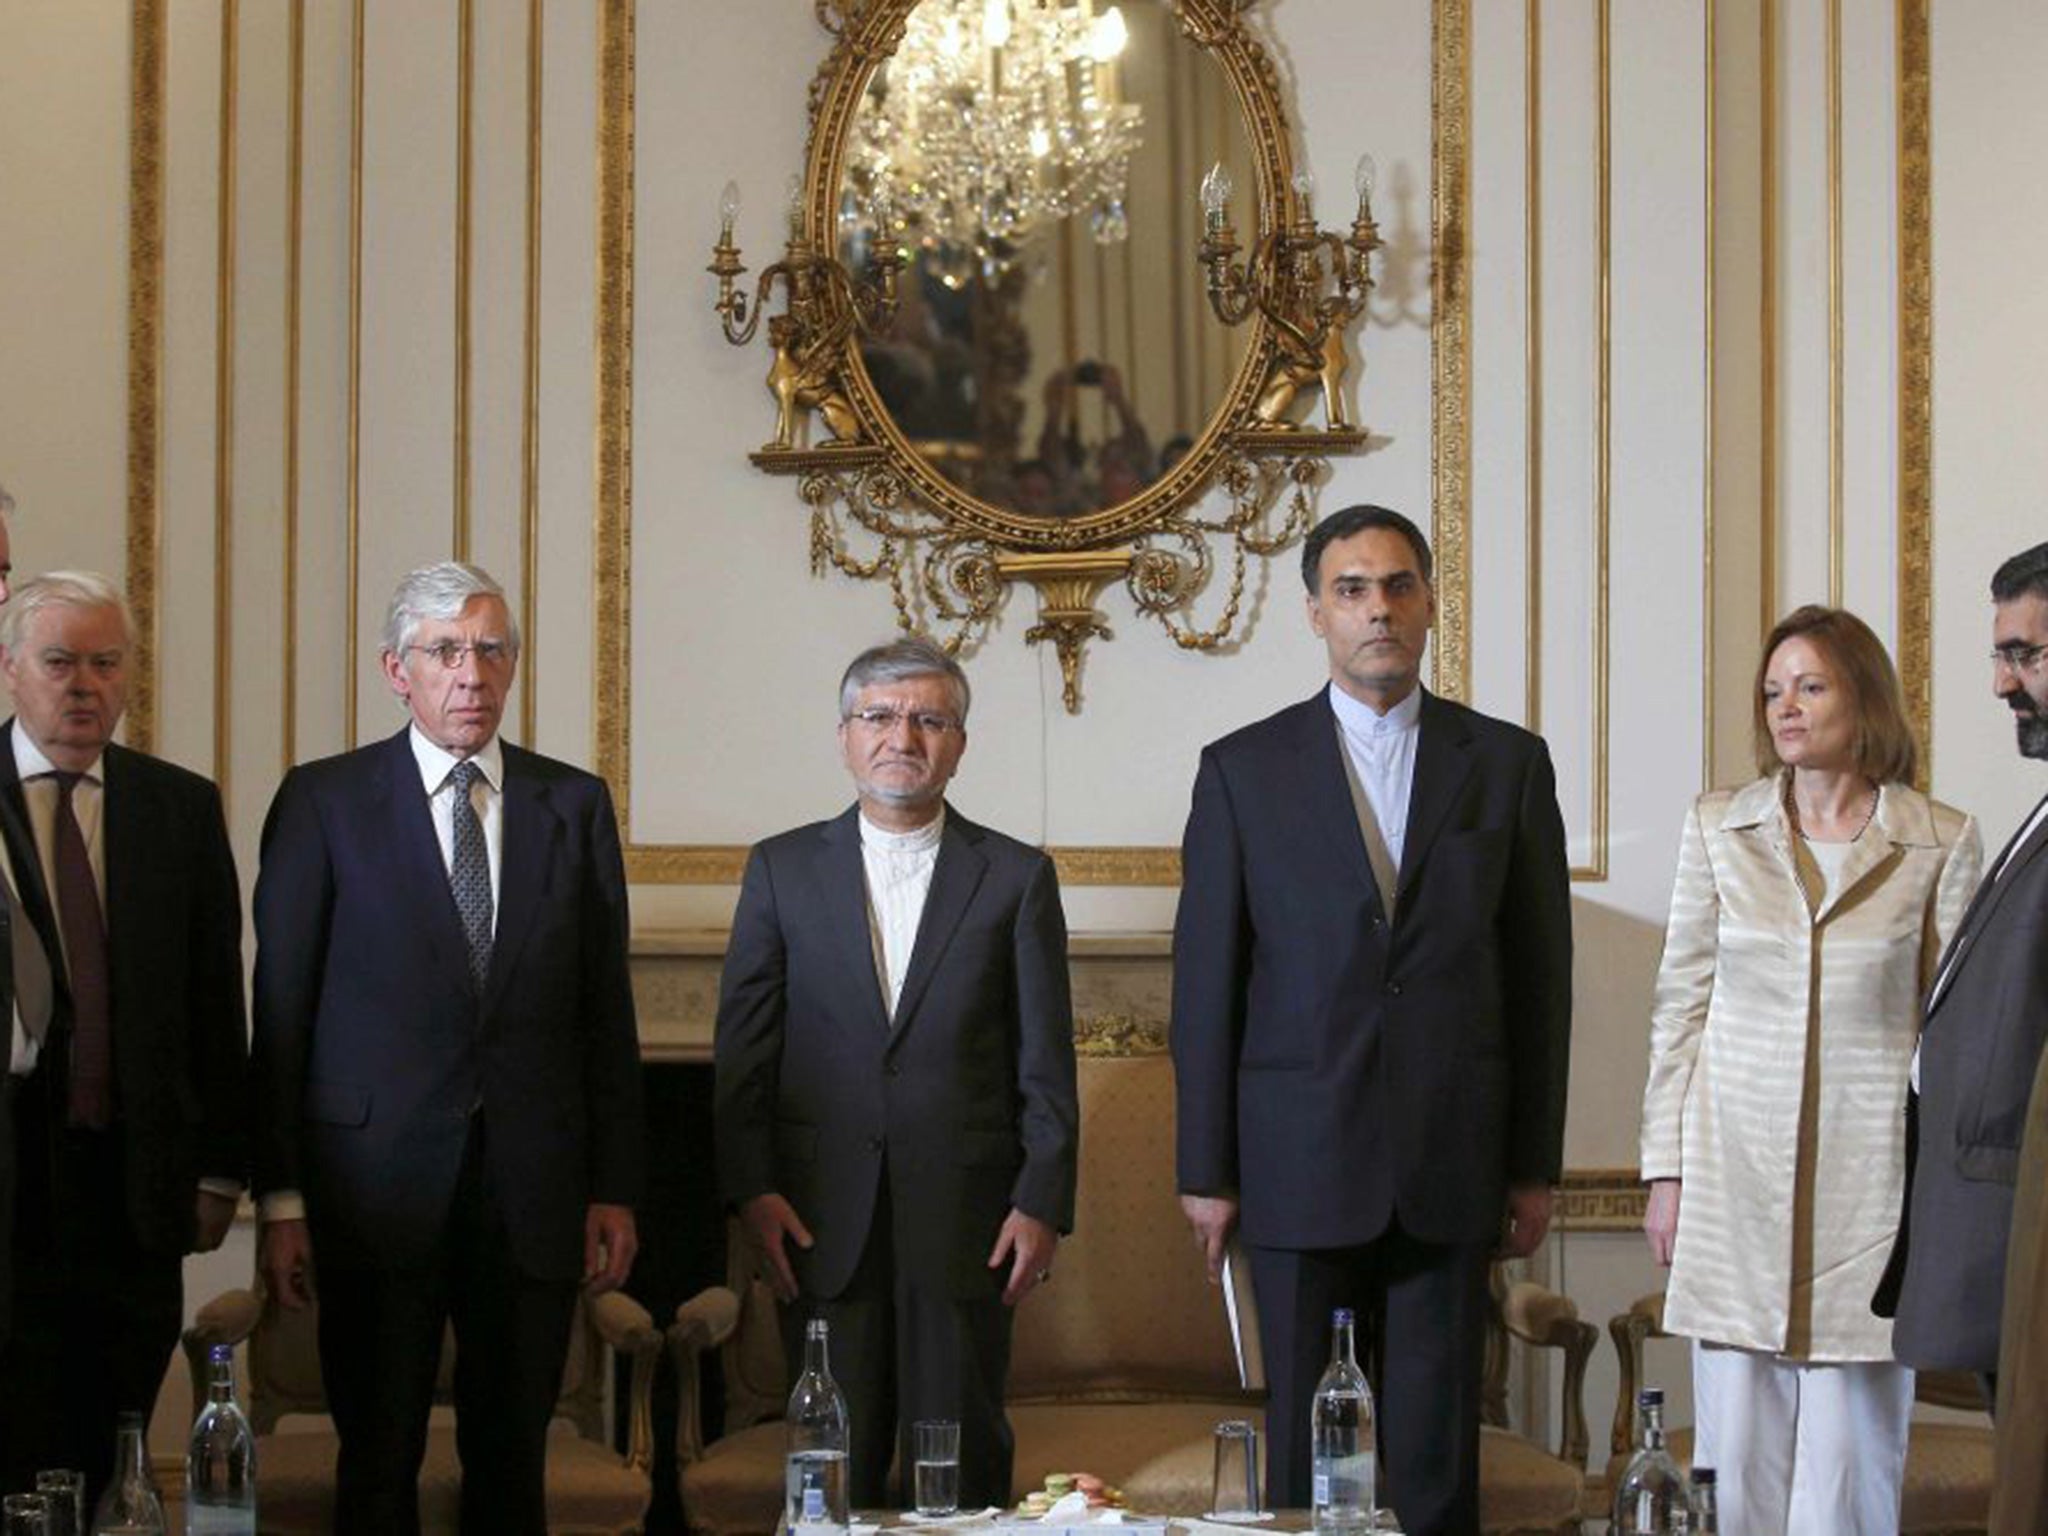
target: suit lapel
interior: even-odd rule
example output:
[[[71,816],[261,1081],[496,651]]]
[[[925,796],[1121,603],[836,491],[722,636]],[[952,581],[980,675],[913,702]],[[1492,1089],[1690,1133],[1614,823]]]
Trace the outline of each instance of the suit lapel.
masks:
[[[503,989],[547,885],[560,822],[539,779],[527,771],[519,750],[507,744],[502,747],[503,775],[498,907],[486,993],[486,1008]]]
[[[1400,864],[1397,904],[1408,895],[1445,820],[1471,770],[1469,731],[1462,720],[1446,704],[1424,691],[1404,845]]]
[[[952,937],[985,874],[988,861],[974,845],[980,840],[980,829],[949,812],[895,1016],[895,1037],[899,1039],[913,1018]]]
[[[1310,814],[1303,824],[1319,829],[1335,827],[1350,829],[1333,833],[1330,839],[1347,871],[1379,904],[1379,889],[1370,864],[1343,756],[1346,750],[1341,729],[1325,688],[1302,705],[1302,737],[1297,748],[1298,760],[1305,765]]]
[[[0,733],[0,836],[5,838],[9,860],[15,875],[17,896],[42,940],[48,955],[62,955],[52,903],[44,881],[41,860],[28,817],[25,798],[15,759],[12,736],[19,723],[10,719]],[[68,995],[68,983],[61,964],[54,964],[55,984],[61,995]]]
[[[868,1014],[874,1027],[885,1035],[889,1032],[889,1020],[883,1006],[883,993],[876,967],[856,806],[825,825],[822,831],[820,894],[826,909],[827,928],[838,937],[849,972],[856,1007]]]
[[[1927,1011],[1930,1020],[1953,990],[1957,975],[1968,961],[1967,951],[1983,928],[1989,923],[2005,895],[2048,844],[2048,819],[2042,820],[2024,846],[2017,846],[2040,807],[2039,801],[2001,853],[2000,860],[1991,866],[1995,873],[1981,882],[1935,973],[1939,989]]]

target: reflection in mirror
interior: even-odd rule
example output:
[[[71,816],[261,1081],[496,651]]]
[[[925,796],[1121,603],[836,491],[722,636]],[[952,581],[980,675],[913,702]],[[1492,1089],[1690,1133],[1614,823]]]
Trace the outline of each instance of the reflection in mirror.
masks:
[[[898,53],[876,70],[850,132],[840,204],[840,256],[861,271],[878,221],[894,218],[911,257],[894,326],[860,346],[866,372],[900,433],[950,482],[1003,510],[1055,519],[1117,505],[1140,493],[1200,437],[1236,372],[1250,333],[1215,323],[1192,260],[1201,212],[1186,191],[1219,161],[1245,186],[1255,185],[1244,116],[1221,66],[1183,35],[1168,0],[923,0],[911,11]]]

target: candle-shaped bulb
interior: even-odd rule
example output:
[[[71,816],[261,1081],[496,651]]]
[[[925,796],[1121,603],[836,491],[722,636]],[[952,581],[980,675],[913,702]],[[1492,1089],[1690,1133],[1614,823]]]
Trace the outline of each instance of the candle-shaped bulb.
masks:
[[[1202,180],[1200,190],[1201,205],[1212,222],[1221,222],[1233,190],[1232,178],[1220,159],[1213,164]]]
[[[1369,213],[1372,194],[1376,188],[1377,174],[1376,162],[1370,153],[1362,153],[1355,166],[1354,181],[1361,213]]]
[[[1124,50],[1128,40],[1128,30],[1119,6],[1111,5],[1095,22],[1090,35],[1089,52],[1096,63],[1105,64],[1119,57]]]
[[[1291,179],[1291,185],[1297,204],[1299,215],[1305,219],[1311,217],[1312,204],[1315,191],[1315,180],[1311,172],[1305,167],[1295,169]]]
[[[1006,46],[1010,40],[1012,28],[1009,0],[986,0],[983,22],[983,41],[987,48],[994,49]]]
[[[786,184],[785,201],[789,232],[792,238],[800,236],[804,230],[804,188],[801,176],[791,174]]]
[[[741,206],[741,192],[736,180],[728,179],[722,188],[718,205],[722,240],[729,241]]]

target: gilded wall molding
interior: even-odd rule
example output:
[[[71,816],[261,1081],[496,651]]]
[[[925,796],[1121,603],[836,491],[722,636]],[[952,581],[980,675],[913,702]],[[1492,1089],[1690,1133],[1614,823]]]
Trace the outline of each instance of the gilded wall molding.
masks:
[[[1432,491],[1438,620],[1433,660],[1435,692],[1465,702],[1471,692],[1469,539],[1471,488],[1470,398],[1471,310],[1468,222],[1470,178],[1470,0],[1433,0],[1432,33]]]
[[[1640,1229],[1646,1208],[1647,1190],[1636,1168],[1610,1169],[1570,1169],[1565,1172],[1555,1201],[1554,1230],[1573,1232],[1632,1232]]]
[[[126,591],[138,630],[125,721],[125,740],[138,751],[154,751],[159,627],[158,596],[161,440],[160,408],[163,294],[163,180],[166,0],[133,0],[130,18],[131,48],[129,150],[126,500]]]
[[[634,123],[634,0],[602,0],[598,13],[598,57],[596,391],[597,410],[593,571],[594,651],[598,683],[594,700],[594,756],[597,772],[609,782],[630,845],[630,705],[631,701],[630,550]],[[647,853],[665,851],[628,847],[629,874]]]
[[[1061,882],[1069,886],[1110,886],[1177,887],[1180,882],[1180,856],[1177,848],[1134,846],[1053,847],[1047,848]],[[644,884],[739,885],[749,851],[745,844],[715,845],[629,845],[625,851],[629,881]]]
[[[1898,422],[1899,484],[1897,548],[1899,627],[1896,645],[1899,671],[1919,748],[1919,785],[1924,789],[1932,779],[1932,347],[1933,295],[1929,0],[1899,0],[1897,105],[1899,340]]]

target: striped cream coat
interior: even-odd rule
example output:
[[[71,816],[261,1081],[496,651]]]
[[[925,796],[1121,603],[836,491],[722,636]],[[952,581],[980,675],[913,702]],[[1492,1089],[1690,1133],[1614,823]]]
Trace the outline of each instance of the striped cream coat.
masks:
[[[1821,884],[1783,809],[1784,774],[1699,797],[1686,821],[1655,998],[1641,1140],[1642,1176],[1683,1179],[1665,1325],[1683,1335],[1818,1361],[1890,1359],[1890,1323],[1871,1314],[1870,1300],[1895,1235],[1903,1179],[1904,1105],[1924,991],[1979,879],[1982,849],[1974,820],[1903,785],[1885,785],[1870,825],[1851,847],[1837,887],[1816,907],[1806,893]]]

